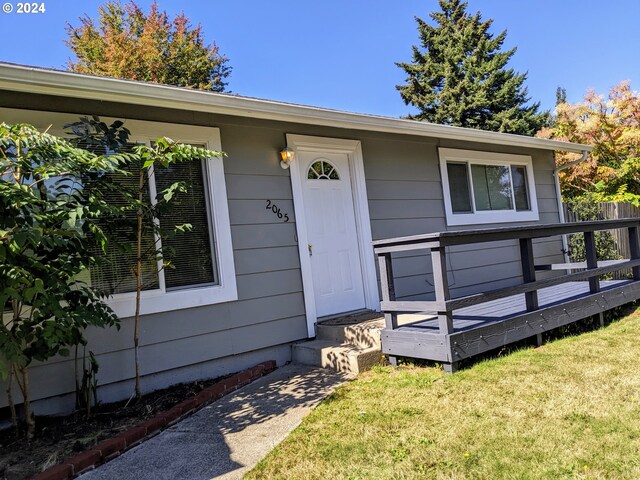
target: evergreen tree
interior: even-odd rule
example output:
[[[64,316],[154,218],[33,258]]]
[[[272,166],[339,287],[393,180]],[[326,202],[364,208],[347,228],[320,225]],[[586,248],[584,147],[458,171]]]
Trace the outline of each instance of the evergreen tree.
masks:
[[[224,91],[231,68],[228,64],[228,59],[220,54],[217,45],[206,45],[201,26],[192,27],[187,17],[182,13],[170,20],[166,12],[161,12],[154,0],[147,15],[133,0],[123,5],[117,0],[109,0],[99,8],[97,24],[92,18],[85,16],[80,18],[81,26],[75,27],[67,23],[68,44],[78,60],[68,62],[68,69],[75,72],[152,82],[213,91]]]
[[[506,30],[494,37],[489,31],[493,20],[483,22],[479,12],[472,16],[466,12],[467,3],[460,0],[438,0],[442,11],[430,13],[430,17],[436,23],[435,27],[416,17],[421,47],[413,46],[413,59],[411,63],[397,63],[407,74],[407,83],[396,87],[407,105],[411,104],[419,109],[419,113],[408,118],[442,124],[519,134],[532,135],[549,122],[549,113],[538,113],[539,103],[528,105],[527,89],[523,84],[527,76],[505,67],[517,48],[506,51],[500,51],[506,36]]]
[[[567,103],[567,93],[565,88],[559,86],[556,90],[556,106],[565,103]]]

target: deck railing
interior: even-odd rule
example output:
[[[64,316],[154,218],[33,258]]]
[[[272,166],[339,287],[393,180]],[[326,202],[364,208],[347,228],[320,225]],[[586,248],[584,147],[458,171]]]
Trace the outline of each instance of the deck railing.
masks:
[[[432,312],[437,315],[440,334],[453,334],[453,310],[519,294],[525,294],[526,308],[529,312],[539,309],[538,290],[574,281],[589,281],[590,294],[600,292],[600,276],[624,269],[631,268],[633,281],[640,281],[640,244],[639,237],[640,219],[611,220],[558,224],[536,225],[444,232],[379,240],[373,242],[379,265],[382,297],[381,308],[385,315],[387,329],[396,329],[398,325],[398,315],[404,313]],[[523,284],[457,298],[451,298],[446,269],[446,247],[518,239]],[[430,251],[434,278],[435,301],[410,301],[396,300],[392,259],[392,253],[423,249]],[[586,252],[586,264],[534,265],[533,239],[565,235],[583,232]],[[598,263],[594,232],[612,229],[627,229],[630,249],[630,258],[622,261]],[[585,268],[584,270],[540,280],[536,280],[536,270]]]

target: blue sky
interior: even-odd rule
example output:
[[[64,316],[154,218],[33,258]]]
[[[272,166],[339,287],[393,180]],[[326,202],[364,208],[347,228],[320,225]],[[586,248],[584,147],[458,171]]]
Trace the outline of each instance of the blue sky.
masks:
[[[393,62],[410,60],[411,45],[418,42],[414,16],[428,19],[428,13],[439,8],[436,0],[305,0],[185,1],[159,0],[160,7],[173,15],[182,9],[192,21],[202,23],[208,41],[217,43],[222,53],[228,56],[233,70],[228,87],[237,94],[358,112],[395,116],[405,115],[411,111],[402,101],[394,86],[404,81],[404,74]],[[637,91],[640,78],[640,0],[468,0],[470,12],[480,11],[484,19],[494,18],[492,33],[508,30],[505,48],[519,47],[510,64],[518,71],[528,71],[527,85],[532,99],[541,101],[544,108],[554,108],[556,86],[566,87],[569,101],[579,101],[588,87],[602,93],[621,80],[629,78]],[[13,13],[0,13],[0,60],[61,69],[71,54],[64,43],[66,20],[76,26],[80,15],[95,16],[101,0],[45,0],[45,14],[15,14],[16,1],[12,0]],[[139,4],[148,6],[151,0],[139,0]]]

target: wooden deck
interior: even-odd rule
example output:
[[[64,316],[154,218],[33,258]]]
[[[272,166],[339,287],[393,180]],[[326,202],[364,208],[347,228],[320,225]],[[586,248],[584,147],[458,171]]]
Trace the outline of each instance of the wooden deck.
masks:
[[[382,309],[385,313],[386,327],[382,333],[382,350],[394,361],[396,356],[419,358],[442,362],[448,372],[455,370],[460,360],[530,337],[540,337],[542,333],[603,312],[636,300],[640,298],[640,240],[638,236],[639,219],[620,220],[531,227],[516,227],[436,234],[392,239],[374,242],[375,250],[378,256],[382,282]],[[460,298],[450,298],[447,283],[445,254],[447,246],[517,238],[520,242],[523,284]],[[392,267],[392,253],[423,248],[431,249],[436,297],[435,301],[395,301]],[[580,231],[585,232],[587,259],[585,264],[561,265],[560,268],[577,268],[581,271],[536,281],[536,270],[549,270],[555,267],[548,265],[535,265],[531,239]],[[616,262],[596,262],[594,231],[620,227],[628,228],[632,259]],[[633,279],[601,281],[599,276],[630,267]]]

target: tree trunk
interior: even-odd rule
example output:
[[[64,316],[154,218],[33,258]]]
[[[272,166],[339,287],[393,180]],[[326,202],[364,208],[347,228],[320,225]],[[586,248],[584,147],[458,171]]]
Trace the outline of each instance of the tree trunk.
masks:
[[[81,408],[81,387],[79,382],[78,373],[78,347],[77,343],[75,347],[74,362],[74,367],[75,389],[75,409],[78,410]]]
[[[17,429],[18,423],[17,415],[15,405],[12,394],[13,375],[13,368],[11,368],[9,372],[7,383],[6,392],[9,407],[11,416],[11,420],[13,427]]]
[[[27,428],[27,440],[30,441],[34,438],[35,434],[35,420],[32,413],[31,409],[30,400],[30,390],[29,383],[28,368],[24,367],[22,370],[23,385],[24,403],[24,409],[25,417]]]
[[[35,437],[35,421],[31,410],[30,399],[29,379],[27,366],[18,368],[16,366],[15,373],[17,383],[21,391],[23,398],[23,404],[26,427],[27,427],[27,441],[29,442]]]
[[[137,254],[136,277],[136,303],[134,321],[134,344],[135,366],[135,394],[136,398],[141,398],[140,376],[139,353],[139,330],[140,308],[141,293],[142,283],[141,279],[142,273],[142,223],[143,219],[142,210],[144,180],[145,170],[140,168],[138,197],[139,205],[137,215]]]

